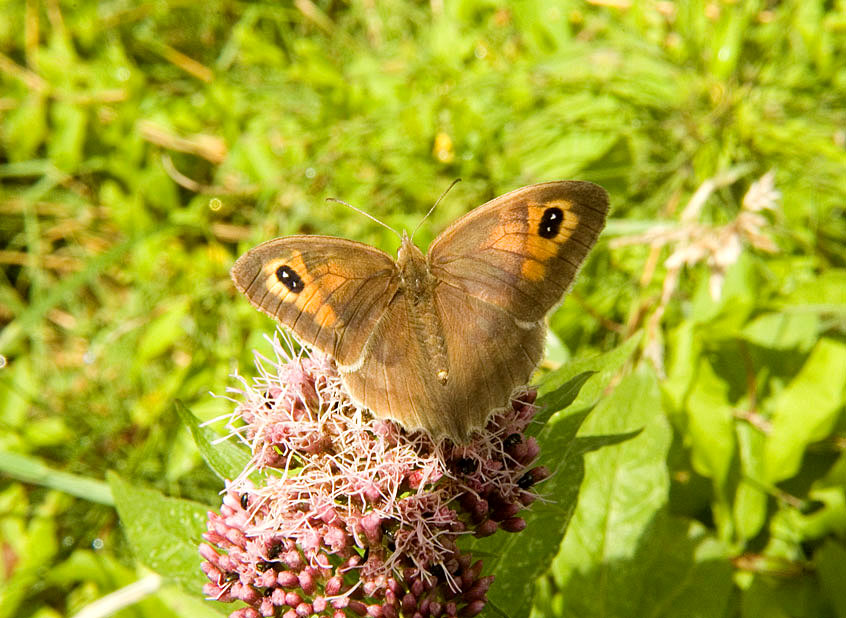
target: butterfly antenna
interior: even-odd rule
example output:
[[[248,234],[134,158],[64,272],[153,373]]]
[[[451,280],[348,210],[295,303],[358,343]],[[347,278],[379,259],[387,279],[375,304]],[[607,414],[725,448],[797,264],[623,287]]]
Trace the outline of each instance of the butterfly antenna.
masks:
[[[344,205],[348,207],[362,215],[368,218],[389,230],[401,239],[402,237],[397,231],[380,220],[372,215],[344,201],[337,198],[330,197],[325,199],[327,201],[336,202]]]
[[[417,225],[412,233],[411,237],[412,241],[416,232],[435,209],[438,205],[454,186],[460,182],[461,182],[461,178],[456,178],[450,185],[441,195],[423,218]]]

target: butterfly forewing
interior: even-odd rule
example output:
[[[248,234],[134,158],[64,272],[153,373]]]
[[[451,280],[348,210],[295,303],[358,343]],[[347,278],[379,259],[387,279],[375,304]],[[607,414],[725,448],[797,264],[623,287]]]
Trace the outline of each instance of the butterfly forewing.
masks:
[[[524,187],[497,198],[474,210],[454,223],[433,242],[428,257],[432,274],[442,282],[486,302],[500,307],[520,322],[533,322],[541,319],[562,297],[569,288],[587,254],[603,228],[608,209],[608,194],[600,187],[589,182],[561,181]]]
[[[251,250],[238,259],[232,269],[232,277],[236,285],[255,306],[291,329],[305,342],[334,357],[339,364],[353,365],[358,362],[369,337],[399,286],[399,275],[394,261],[386,254],[368,245],[334,237],[308,236],[293,236],[268,241]]]

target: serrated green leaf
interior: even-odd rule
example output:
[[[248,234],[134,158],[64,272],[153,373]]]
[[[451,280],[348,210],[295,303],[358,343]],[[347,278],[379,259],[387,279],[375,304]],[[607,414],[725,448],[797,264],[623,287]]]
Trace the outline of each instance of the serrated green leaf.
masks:
[[[244,447],[237,444],[232,439],[220,441],[220,436],[208,427],[202,426],[199,420],[182,402],[177,400],[175,406],[177,413],[182,421],[188,428],[202,456],[211,469],[223,480],[232,480],[238,477],[247,467],[251,458],[249,451]]]
[[[790,478],[797,473],[804,453],[809,444],[822,439],[829,435],[844,404],[844,390],[846,386],[846,345],[831,339],[822,339],[814,348],[801,371],[771,404],[773,410],[771,431],[766,442],[764,474],[767,482],[773,483]]]
[[[536,401],[537,407],[541,410],[536,416],[534,420],[538,423],[542,424],[546,422],[548,418],[557,412],[570,406],[577,397],[583,386],[596,372],[594,371],[585,371],[572,378],[560,387],[554,391],[548,392]]]
[[[154,571],[170,579],[187,591],[200,591],[205,579],[199,567],[201,559],[197,550],[205,527],[207,514],[213,507],[186,500],[167,497],[155,490],[140,488],[134,486],[113,473],[109,473],[108,478],[123,527],[138,560]]]
[[[599,433],[621,433],[628,430],[644,428],[643,433],[628,443],[587,456],[588,467],[577,512],[557,559],[555,571],[561,585],[575,571],[632,554],[640,534],[652,516],[666,501],[669,482],[664,458],[669,447],[671,433],[662,409],[656,380],[647,369],[641,368],[638,372],[624,378],[611,395],[599,404],[582,427],[582,432]]]
[[[499,579],[488,595],[493,608],[513,618],[528,615],[535,580],[546,571],[560,544],[573,511],[584,471],[584,453],[629,439],[632,434],[602,436],[574,439],[591,408],[572,407],[572,409],[554,414],[543,428],[539,437],[542,451],[537,464],[548,467],[552,476],[541,485],[541,493],[547,500],[535,503],[524,516],[528,524],[526,532],[503,539],[499,534],[472,542],[473,551],[482,555],[490,554],[486,564]],[[636,339],[607,354],[581,363],[581,367],[589,363],[592,369],[580,372],[574,364],[556,372],[556,379],[545,382],[544,395],[538,399],[538,405],[548,405],[551,414],[577,400],[582,385],[592,381],[591,400],[603,389],[632,351]],[[561,380],[558,390],[549,390],[549,383]]]
[[[607,385],[611,378],[631,356],[640,341],[640,336],[635,335],[616,348],[604,354],[595,357],[578,359],[544,376],[538,384],[538,403],[542,405],[549,394],[560,389],[567,383],[585,372],[596,372],[580,390],[577,398],[573,401],[573,405],[578,408],[585,408],[594,403]]]
[[[552,570],[560,591],[561,617],[662,615],[683,616],[723,616],[727,605],[727,593],[731,586],[731,567],[723,558],[725,550],[705,534],[704,528],[668,516],[665,511],[669,481],[665,460],[672,434],[662,411],[657,382],[648,370],[640,369],[637,373],[624,379],[609,399],[600,404],[585,424],[584,431],[618,431],[625,426],[642,425],[642,435],[613,449],[606,449],[589,457],[579,504]]]

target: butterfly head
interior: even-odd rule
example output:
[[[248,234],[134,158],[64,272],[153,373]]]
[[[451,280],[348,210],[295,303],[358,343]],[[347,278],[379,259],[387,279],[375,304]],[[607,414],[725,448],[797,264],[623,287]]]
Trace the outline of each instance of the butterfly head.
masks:
[[[403,231],[401,246],[398,251],[397,264],[404,284],[406,289],[413,294],[416,292],[421,292],[428,282],[430,277],[428,265],[425,257],[421,250],[414,244],[406,231]]]
[[[398,250],[397,264],[402,272],[411,264],[415,262],[420,263],[425,263],[425,257],[422,252],[413,242],[407,231],[403,231],[401,241],[401,245]]]

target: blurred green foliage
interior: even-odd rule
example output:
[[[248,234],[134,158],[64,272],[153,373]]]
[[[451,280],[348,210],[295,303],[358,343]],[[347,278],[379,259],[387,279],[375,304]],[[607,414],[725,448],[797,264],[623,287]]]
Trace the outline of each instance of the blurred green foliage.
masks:
[[[224,392],[234,368],[249,373],[252,351],[274,326],[236,295],[226,273],[236,255],[262,240],[292,232],[344,235],[394,252],[397,240],[369,220],[323,198],[343,198],[396,227],[413,227],[454,177],[463,178],[416,236],[424,247],[453,218],[494,196],[527,183],[566,178],[593,180],[609,189],[613,218],[568,301],[553,315],[548,368],[610,349],[639,333],[638,348],[581,430],[600,434],[642,430],[636,439],[585,454],[584,488],[559,553],[535,587],[535,616],[846,616],[846,417],[846,1],[694,0],[690,2],[572,1],[350,2],[298,0],[292,3],[5,0],[0,10],[0,450],[32,456],[67,475],[49,484],[3,460],[0,496],[0,616],[65,616],[135,578],[134,562],[112,508],[85,500],[81,485],[60,479],[102,480],[107,470],[170,494],[214,506],[220,482],[203,464],[172,403],[178,397],[205,420],[228,411],[228,403],[207,394]],[[771,169],[781,198],[752,235],[732,234],[752,183]],[[198,615],[167,589],[124,615]],[[726,244],[706,247],[707,230],[723,230]],[[684,250],[689,260],[676,270],[666,260]],[[701,195],[694,221],[683,217]]]

